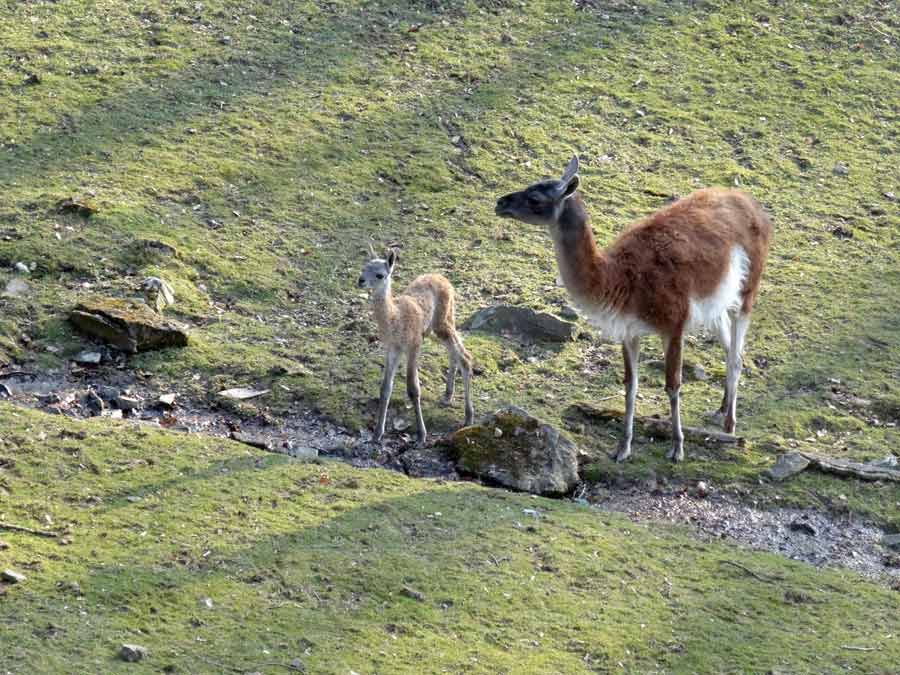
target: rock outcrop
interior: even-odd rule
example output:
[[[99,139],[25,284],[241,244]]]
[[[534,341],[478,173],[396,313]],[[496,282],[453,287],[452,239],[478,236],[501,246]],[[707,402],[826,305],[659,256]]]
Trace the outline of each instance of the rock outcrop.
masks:
[[[129,353],[133,353],[171,347],[182,347],[188,345],[188,334],[186,328],[176,322],[164,319],[144,304],[116,299],[100,297],[94,297],[80,302],[70,313],[69,320],[73,325],[86,334],[100,338],[117,348]]]
[[[570,492],[579,481],[578,466],[578,450],[574,443],[558,430],[515,406],[507,406],[481,419],[477,424],[460,429],[449,437],[447,443],[460,473],[476,476],[484,480],[521,491],[545,495],[558,495]]]

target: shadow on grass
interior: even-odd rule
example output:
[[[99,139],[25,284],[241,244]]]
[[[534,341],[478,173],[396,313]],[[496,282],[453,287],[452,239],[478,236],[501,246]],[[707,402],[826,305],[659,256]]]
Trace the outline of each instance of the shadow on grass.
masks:
[[[139,551],[116,567],[94,567],[80,580],[94,619],[106,634],[121,632],[132,621],[155,627],[142,638],[160,658],[190,670],[210,662],[240,669],[265,645],[294,642],[299,634],[315,645],[312,661],[331,667],[371,662],[379,646],[395,632],[408,642],[394,649],[435,649],[435,658],[445,667],[458,667],[475,652],[482,668],[500,667],[511,657],[540,669],[540,656],[549,649],[569,665],[554,664],[570,673],[591,663],[606,668],[621,660],[645,668],[654,663],[688,670],[729,668],[738,663],[752,671],[782,663],[815,670],[818,658],[862,665],[867,655],[845,653],[826,628],[860,613],[864,604],[870,621],[888,631],[896,624],[898,601],[887,592],[835,573],[823,573],[769,556],[695,543],[667,532],[646,530],[613,517],[480,490],[435,490],[363,503],[311,525],[278,535],[257,531],[248,546],[220,542],[210,557],[188,563]],[[740,571],[725,573],[719,560],[739,560],[761,574],[786,574],[784,583],[761,583]],[[784,601],[785,590],[816,597],[814,613]],[[548,509],[532,528],[521,525],[523,507]],[[216,593],[214,612],[196,608],[197,598]],[[539,632],[542,648],[536,652],[525,643]],[[4,609],[26,612],[28,599]],[[417,589],[423,597],[410,597],[404,588]],[[122,606],[131,607],[131,620],[120,613]],[[314,501],[328,500],[328,494],[317,491]],[[153,615],[168,617],[162,624]]]

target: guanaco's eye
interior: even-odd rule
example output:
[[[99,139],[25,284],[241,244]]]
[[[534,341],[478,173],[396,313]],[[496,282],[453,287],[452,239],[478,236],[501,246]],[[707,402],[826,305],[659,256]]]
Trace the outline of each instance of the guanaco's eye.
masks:
[[[528,206],[531,207],[536,208],[541,206],[542,204],[541,200],[538,199],[534,197],[528,197],[527,200]]]
[[[379,280],[384,278],[384,274],[380,273],[377,273],[376,276],[377,280],[378,278]]]

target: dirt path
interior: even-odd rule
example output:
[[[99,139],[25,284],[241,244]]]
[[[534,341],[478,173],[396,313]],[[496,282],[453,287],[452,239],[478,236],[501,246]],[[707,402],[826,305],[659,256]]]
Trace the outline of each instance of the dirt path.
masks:
[[[900,555],[891,553],[880,544],[884,532],[880,528],[851,514],[839,516],[820,510],[787,508],[757,509],[728,494],[716,494],[702,497],[683,491],[650,494],[633,488],[610,490],[598,489],[588,499],[597,508],[604,511],[622,513],[637,522],[654,522],[685,525],[699,538],[706,541],[727,540],[752,549],[767,551],[819,567],[845,567],[872,579],[895,583],[900,581]]]
[[[409,440],[395,434],[383,444],[373,444],[369,430],[353,432],[307,410],[272,424],[263,419],[245,420],[225,410],[214,410],[178,396],[172,408],[158,402],[160,392],[136,381],[133,374],[121,371],[100,377],[86,378],[83,370],[72,375],[15,374],[0,378],[0,392],[13,403],[78,418],[96,416],[121,417],[138,424],[148,424],[186,433],[200,433],[233,438],[254,446],[302,458],[332,457],[362,468],[378,467],[400,471],[414,477],[427,477],[460,480],[452,464],[432,448],[410,449]],[[622,513],[637,522],[686,525],[702,541],[722,540],[822,567],[845,567],[874,580],[900,585],[900,555],[881,547],[882,530],[874,524],[862,521],[852,515],[839,516],[815,509],[759,509],[747,504],[734,495],[718,493],[704,494],[672,484],[665,491],[631,487],[610,488],[586,485],[576,500],[604,511]],[[134,408],[123,412],[115,401],[122,396],[137,402]]]

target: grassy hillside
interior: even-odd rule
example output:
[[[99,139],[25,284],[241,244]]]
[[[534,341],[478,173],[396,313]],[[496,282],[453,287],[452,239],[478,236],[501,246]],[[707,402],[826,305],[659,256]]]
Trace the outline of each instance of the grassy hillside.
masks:
[[[171,282],[179,298],[174,314],[194,327],[191,348],[132,358],[131,366],[198,399],[236,382],[272,386],[274,392],[259,405],[278,415],[297,405],[313,406],[353,427],[370,422],[381,359],[364,299],[353,286],[368,240],[401,246],[400,283],[435,269],[448,275],[460,291],[462,318],[483,305],[505,301],[554,310],[565,302],[547,237],[536,229],[498,221],[492,211],[495,197],[543,175],[557,174],[572,151],[582,156],[583,186],[601,242],[609,242],[626,223],[701,185],[740,185],[767,205],[776,225],[776,237],[748,346],[738,425],[755,443],[750,454],[707,458],[686,473],[740,481],[771,461],[772,444],[798,446],[854,457],[874,457],[900,442],[896,427],[900,412],[900,243],[898,141],[898,12],[895,3],[557,2],[210,2],[6,3],[1,24],[0,110],[0,263],[34,265],[28,293],[1,300],[0,346],[8,358],[56,369],[85,344],[64,323],[65,312],[84,293],[132,294],[143,275],[159,274]],[[482,333],[466,338],[481,368],[476,398],[480,412],[510,400],[557,422],[567,405],[621,392],[618,348],[582,340],[563,347],[526,347]],[[724,370],[720,347],[702,339],[690,342],[686,356],[713,376],[683,389],[686,424],[719,400]],[[437,409],[444,353],[431,347],[422,368],[426,415],[436,431],[458,423],[462,411]],[[639,413],[668,412],[660,371],[644,368]],[[57,211],[59,199],[88,199],[98,211],[88,218]],[[606,432],[577,439],[598,457],[614,444]],[[649,445],[635,463],[659,470],[663,446]],[[659,344],[648,340],[643,360],[659,358]],[[866,507],[881,514],[899,500],[886,499]]]
[[[356,470],[339,463],[306,464],[230,442],[99,422],[76,422],[0,405],[4,433],[0,455],[3,521],[66,532],[67,545],[26,534],[0,533],[11,547],[0,551],[0,569],[12,568],[28,575],[24,584],[6,587],[0,603],[0,667],[11,673],[280,672],[297,657],[308,673],[541,672],[891,672],[900,658],[900,594],[866,582],[850,572],[822,571],[773,556],[696,542],[676,529],[652,529],[584,507],[460,483],[418,482],[392,472]],[[126,664],[115,657],[122,642],[143,645],[151,654],[142,664]]]

